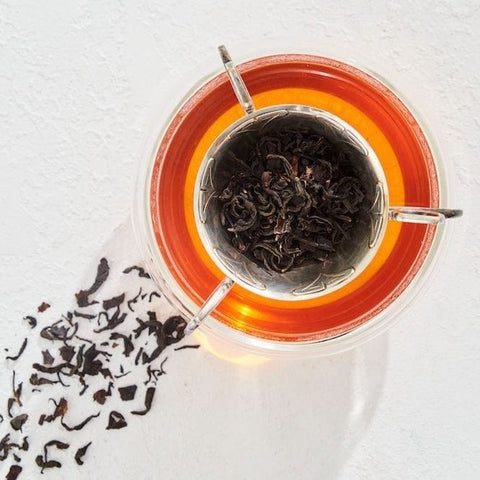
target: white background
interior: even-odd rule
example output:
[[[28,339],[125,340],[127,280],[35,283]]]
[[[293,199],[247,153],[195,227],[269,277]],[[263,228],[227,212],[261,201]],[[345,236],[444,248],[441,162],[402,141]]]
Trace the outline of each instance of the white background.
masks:
[[[220,360],[203,349],[174,356],[153,413],[135,426],[110,435],[99,430],[97,447],[83,467],[66,467],[71,478],[141,479],[349,479],[480,478],[480,216],[478,212],[480,201],[480,5],[475,1],[374,2],[358,1],[106,1],[0,1],[0,347],[23,339],[22,317],[47,299],[60,310],[70,308],[73,293],[91,273],[100,255],[112,241],[116,227],[128,219],[143,136],[151,127],[152,99],[173,90],[180,96],[198,79],[218,67],[215,48],[225,42],[231,53],[261,50],[264,45],[308,44],[310,51],[354,61],[379,73],[399,89],[426,121],[450,170],[449,206],[464,208],[464,217],[451,225],[451,241],[426,287],[388,333],[353,351],[321,359],[273,361],[250,368]],[[99,455],[102,447],[108,459]]]

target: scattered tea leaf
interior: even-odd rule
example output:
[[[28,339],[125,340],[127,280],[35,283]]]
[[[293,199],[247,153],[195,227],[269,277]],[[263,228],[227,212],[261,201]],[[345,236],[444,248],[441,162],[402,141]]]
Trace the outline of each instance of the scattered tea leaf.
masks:
[[[107,312],[103,311],[99,314],[98,319],[105,318],[107,324],[93,332],[100,333],[107,330],[112,330],[125,321],[127,314],[125,313],[120,314],[120,310],[117,306],[117,309],[111,317],[109,317]]]
[[[28,338],[26,337],[23,341],[23,342],[17,355],[13,356],[7,356],[6,359],[16,361],[23,353],[26,347],[28,342]]]
[[[118,388],[119,393],[122,400],[125,401],[129,401],[134,399],[137,388],[137,385],[128,385],[130,386],[122,387]]]
[[[125,357],[129,357],[130,353],[134,351],[134,347],[133,343],[131,339],[131,335],[129,336],[116,332],[112,332],[109,338],[112,340],[122,339],[124,344],[124,349],[123,354]]]
[[[43,377],[39,377],[37,373],[32,373],[29,380],[31,385],[38,386],[50,384],[55,384],[60,382],[56,381]]]
[[[19,465],[11,465],[9,471],[6,476],[6,480],[16,480],[22,471],[24,469]]]
[[[124,302],[125,298],[125,294],[124,293],[120,295],[103,301],[103,310],[107,310],[118,307]]]
[[[125,269],[122,273],[127,274],[133,271],[137,271],[138,272],[138,276],[142,278],[146,278],[150,279],[151,278],[149,274],[145,272],[145,270],[141,267],[135,265]]]
[[[83,465],[84,463],[83,458],[92,442],[89,442],[89,443],[82,447],[78,449],[76,453],[75,454],[75,460],[78,465]]]
[[[18,430],[22,431],[22,428],[28,418],[28,414],[23,414],[17,415],[17,416],[12,419],[11,419],[10,423],[13,430],[18,431]]]
[[[54,361],[54,357],[52,356],[48,350],[43,350],[45,351],[42,351],[43,360],[43,364],[46,365],[52,365]]]
[[[164,333],[165,337],[166,345],[170,345],[178,342],[185,337],[184,332],[187,324],[186,320],[180,316],[170,316],[165,322],[163,328]]]
[[[70,362],[74,356],[75,354],[75,348],[69,345],[65,345],[60,348],[60,355],[65,362]]]
[[[54,413],[50,415],[42,414],[39,419],[39,425],[41,425],[45,422],[49,423],[53,422],[56,418],[63,417],[67,413],[68,409],[68,404],[67,400],[62,396],[58,402],[58,403],[53,399],[49,399],[54,403],[55,407]]]
[[[161,296],[158,292],[154,291],[150,293],[148,302],[151,303],[154,297],[161,298]]]
[[[127,422],[122,414],[116,411],[111,411],[109,416],[109,420],[108,425],[106,428],[107,430],[112,429],[119,429],[123,428],[127,426]]]
[[[97,291],[102,285],[108,277],[109,271],[109,266],[107,260],[104,258],[102,258],[97,268],[97,274],[94,282],[90,288],[86,290],[81,290],[77,293],[75,295],[79,307],[85,307],[93,304],[98,302],[94,301],[90,302],[88,297]]]
[[[138,294],[136,296],[129,300],[127,302],[128,309],[132,312],[134,312],[134,310],[132,307],[133,304],[137,303],[138,299],[141,298],[142,293],[142,289],[140,286]]]
[[[62,425],[66,430],[71,431],[75,431],[80,430],[94,418],[98,417],[100,415],[100,411],[96,414],[88,416],[84,421],[83,421],[77,425],[72,427],[65,423],[62,416],[61,423]]]
[[[28,322],[29,325],[32,329],[36,327],[37,323],[37,321],[35,317],[31,316],[26,316],[25,315],[24,320]]]
[[[42,302],[42,303],[38,308],[38,312],[41,313],[50,308],[50,304],[46,303],[47,302]]]
[[[52,446],[54,446],[59,449],[64,450],[64,449],[68,449],[70,445],[67,443],[57,440],[52,440],[44,444],[44,458],[47,459],[48,457],[48,448]]]
[[[103,389],[97,390],[93,395],[93,400],[102,405],[105,403],[107,397],[112,395],[111,394],[111,390],[113,386],[113,382],[110,382],[109,385],[108,390]]]
[[[77,317],[86,319],[90,320],[96,318],[96,316],[95,314],[91,314],[80,312],[79,313],[76,309],[73,313],[74,316]]]
[[[55,468],[61,468],[62,464],[60,462],[53,460],[45,460],[43,456],[42,455],[38,455],[35,460],[36,464],[41,468],[41,472],[42,474],[44,473],[44,469]]]
[[[194,344],[196,345],[185,345],[178,347],[174,348],[175,351],[177,351],[185,349],[197,349],[201,346],[198,344]]]
[[[148,413],[150,411],[153,399],[155,392],[155,387],[149,387],[146,392],[145,401],[145,409],[143,410],[137,411],[133,411],[130,413],[137,415],[144,415]]]

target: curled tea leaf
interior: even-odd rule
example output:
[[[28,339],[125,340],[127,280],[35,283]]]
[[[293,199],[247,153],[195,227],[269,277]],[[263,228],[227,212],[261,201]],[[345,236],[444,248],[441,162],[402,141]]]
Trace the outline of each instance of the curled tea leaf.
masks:
[[[84,463],[83,458],[92,442],[89,442],[89,443],[82,447],[78,449],[74,456],[75,460],[78,465],[83,465]]]
[[[135,415],[145,415],[150,411],[152,404],[153,399],[155,392],[155,387],[149,387],[146,392],[145,401],[145,410],[135,411],[130,412]]]

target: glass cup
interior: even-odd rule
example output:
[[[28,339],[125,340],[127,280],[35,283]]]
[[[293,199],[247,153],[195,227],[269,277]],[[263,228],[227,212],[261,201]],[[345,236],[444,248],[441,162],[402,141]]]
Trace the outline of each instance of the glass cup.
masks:
[[[446,179],[438,154],[432,154],[431,141],[424,129],[392,88],[367,71],[333,59],[301,54],[284,54],[256,58],[240,65],[238,69],[249,88],[258,110],[250,109],[248,97],[239,107],[228,75],[215,73],[193,89],[169,116],[163,128],[155,131],[153,139],[148,143],[139,177],[133,218],[138,242],[150,272],[166,296],[188,320],[205,318],[199,327],[204,335],[228,345],[261,354],[322,355],[349,348],[388,327],[419,290],[438,255],[444,232],[441,223],[445,217],[459,212],[443,208],[446,200]],[[229,270],[216,255],[209,244],[215,239],[204,225],[201,216],[209,196],[203,193],[207,178],[208,160],[232,131],[259,115],[291,109],[297,114],[322,117],[324,123],[340,128],[364,153],[371,171],[378,199],[373,210],[373,231],[363,232],[373,246],[351,251],[360,252],[358,260],[353,260],[356,274],[342,280],[341,286],[332,282],[325,292],[319,282],[320,291],[309,292],[306,297],[290,298],[291,292],[285,287],[259,291],[249,286],[238,272]],[[286,293],[289,299],[278,299]]]

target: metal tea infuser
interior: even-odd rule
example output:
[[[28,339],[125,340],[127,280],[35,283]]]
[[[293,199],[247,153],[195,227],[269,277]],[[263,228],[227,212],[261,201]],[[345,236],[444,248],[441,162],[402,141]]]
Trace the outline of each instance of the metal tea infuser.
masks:
[[[214,141],[203,160],[196,178],[194,197],[195,222],[201,239],[210,257],[226,276],[210,295],[197,313],[189,322],[184,332],[188,334],[194,331],[225,297],[236,283],[259,295],[276,300],[293,301],[311,299],[331,292],[342,287],[361,273],[375,256],[382,241],[388,220],[412,223],[439,224],[450,218],[461,216],[462,210],[398,206],[390,206],[386,179],[381,164],[373,150],[363,137],[351,126],[331,113],[309,106],[285,104],[256,110],[250,95],[226,48],[222,45],[219,50],[222,61],[235,94],[246,115],[234,123]],[[218,198],[232,174],[244,168],[241,161],[223,154],[235,142],[240,142],[253,131],[262,131],[266,133],[293,121],[303,127],[312,128],[321,135],[334,138],[355,154],[356,162],[351,165],[366,191],[371,207],[351,233],[351,239],[340,246],[327,269],[314,264],[299,267],[283,273],[272,273],[259,266],[233,247],[220,221],[221,203]]]

